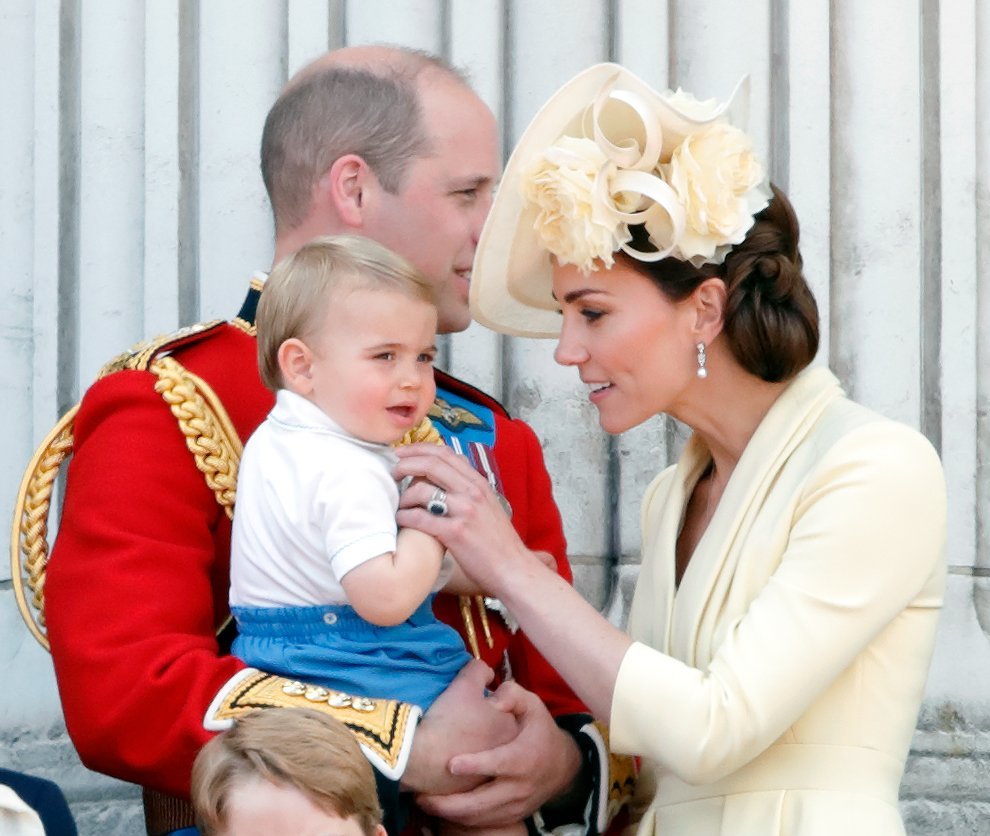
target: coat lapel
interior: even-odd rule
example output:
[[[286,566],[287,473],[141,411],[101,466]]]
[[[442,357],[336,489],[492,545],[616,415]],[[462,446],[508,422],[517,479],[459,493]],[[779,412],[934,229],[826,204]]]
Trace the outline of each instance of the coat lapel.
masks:
[[[706,669],[721,639],[720,631],[743,614],[776,566],[766,566],[756,571],[740,563],[749,534],[779,473],[797,446],[805,439],[829,403],[843,395],[837,380],[828,370],[820,367],[803,371],[779,397],[758,427],[735,468],[714,515],[696,549],[672,603],[666,647],[673,656],[701,669]],[[698,437],[692,436],[677,467],[671,498],[677,497],[676,508],[665,509],[661,540],[662,550],[673,556],[687,497],[710,459],[710,453]],[[671,574],[670,585],[673,589],[673,560],[664,560]]]

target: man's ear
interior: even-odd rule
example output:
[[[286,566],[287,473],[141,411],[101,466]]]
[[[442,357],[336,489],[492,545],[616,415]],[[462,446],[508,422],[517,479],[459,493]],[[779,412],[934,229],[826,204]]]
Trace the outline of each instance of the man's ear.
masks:
[[[297,338],[289,338],[280,345],[277,354],[278,363],[284,387],[290,391],[303,396],[309,395],[312,391],[312,369],[313,357],[311,349],[301,340]]]
[[[347,227],[358,229],[363,225],[370,190],[377,182],[373,172],[363,158],[355,154],[348,154],[337,159],[318,181],[314,189],[314,203],[324,206]]]
[[[695,319],[695,329],[697,333],[697,340],[709,345],[723,330],[727,291],[725,283],[721,278],[711,277],[703,281],[694,290],[691,297],[693,302]]]

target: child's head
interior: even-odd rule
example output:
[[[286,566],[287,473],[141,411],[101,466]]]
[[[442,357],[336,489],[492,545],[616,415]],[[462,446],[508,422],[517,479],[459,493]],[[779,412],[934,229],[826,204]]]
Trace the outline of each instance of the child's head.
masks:
[[[271,833],[322,834],[330,832],[353,836],[385,836],[373,772],[352,734],[338,721],[313,709],[271,709],[258,710],[240,719],[233,728],[208,741],[195,760],[192,773],[192,799],[200,829],[204,836],[247,836]]]
[[[380,443],[394,442],[420,421],[434,399],[433,365],[437,316],[430,284],[412,265],[379,244],[355,235],[316,238],[276,265],[262,292],[257,313],[259,367],[264,384],[274,391],[284,387],[311,400],[339,425],[359,438]]]

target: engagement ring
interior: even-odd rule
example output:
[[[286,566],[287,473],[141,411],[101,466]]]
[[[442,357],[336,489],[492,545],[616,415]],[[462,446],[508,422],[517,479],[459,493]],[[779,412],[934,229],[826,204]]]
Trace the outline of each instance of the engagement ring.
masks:
[[[444,489],[437,487],[434,492],[431,498],[424,507],[431,513],[438,516],[445,516],[448,512],[448,507],[445,500],[447,495]]]

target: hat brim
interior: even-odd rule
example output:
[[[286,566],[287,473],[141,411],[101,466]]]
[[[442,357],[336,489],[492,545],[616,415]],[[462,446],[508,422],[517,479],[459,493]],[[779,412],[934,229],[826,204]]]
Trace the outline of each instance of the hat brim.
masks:
[[[480,238],[473,266],[469,299],[472,317],[484,326],[509,335],[549,338],[558,336],[561,325],[560,307],[552,297],[552,258],[541,243],[534,224],[539,211],[524,200],[520,180],[524,171],[563,135],[580,135],[585,112],[605,85],[614,80],[616,89],[631,91],[639,95],[663,123],[664,132],[685,135],[700,124],[671,108],[656,90],[625,68],[614,63],[602,63],[584,70],[559,89],[538,112],[523,133],[508,161]],[[718,118],[728,105],[706,121]]]

